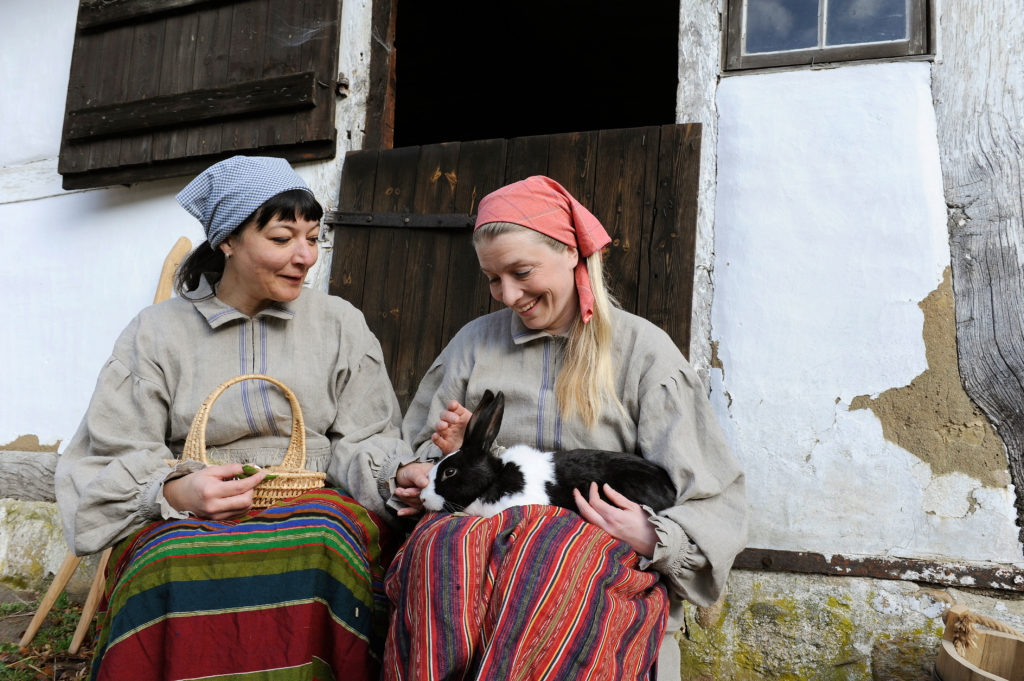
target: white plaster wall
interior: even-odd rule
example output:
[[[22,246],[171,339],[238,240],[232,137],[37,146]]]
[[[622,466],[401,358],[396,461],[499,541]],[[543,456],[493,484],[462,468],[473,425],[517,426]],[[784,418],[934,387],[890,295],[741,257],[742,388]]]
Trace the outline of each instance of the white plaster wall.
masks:
[[[0,166],[7,167],[52,157],[59,145],[78,2],[74,0],[35,0],[28,2],[5,0],[0,6],[0,83],[4,83],[4,95],[0,100]]]
[[[835,553],[932,557],[1019,562],[1011,490],[988,490],[964,476],[935,479],[928,464],[883,439],[880,422],[870,410],[848,411],[852,398],[906,385],[927,368],[918,303],[937,287],[950,260],[928,63],[903,62],[723,78],[719,88],[718,188],[715,229],[715,292],[711,322],[722,368],[712,370],[712,397],[731,444],[746,469],[752,517],[750,546]],[[964,502],[972,491],[978,505],[972,512]]]
[[[152,302],[164,258],[180,235],[198,245],[204,238],[200,225],[177,205],[173,196],[190,180],[186,177],[90,191],[64,192],[56,170],[78,0],[37,0],[31,3],[0,0],[0,75],[5,88],[0,107],[0,297],[7,314],[0,328],[0,447],[23,435],[37,435],[43,445],[70,440],[88,403],[98,373],[118,334],[138,310]],[[338,155],[335,159],[296,167],[327,209],[336,209],[341,167],[346,150],[361,147],[368,80],[371,12],[370,0],[346,0],[343,6],[339,68],[351,81],[350,96],[337,102]],[[329,241],[306,284],[326,291],[329,279]]]

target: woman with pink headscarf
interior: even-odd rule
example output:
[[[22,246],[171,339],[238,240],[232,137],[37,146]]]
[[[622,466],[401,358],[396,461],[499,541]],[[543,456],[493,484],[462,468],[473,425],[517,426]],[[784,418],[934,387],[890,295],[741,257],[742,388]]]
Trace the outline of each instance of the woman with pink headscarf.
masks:
[[[385,679],[678,679],[679,650],[671,635],[681,627],[683,600],[709,606],[721,596],[731,564],[747,539],[743,475],[727,448],[700,381],[668,335],[648,321],[619,309],[606,291],[600,252],[611,240],[599,221],[556,181],[538,175],[497,190],[481,200],[473,242],[492,295],[507,308],[476,319],[458,333],[428,370],[403,421],[403,434],[422,460],[398,468],[396,496],[407,505],[400,515],[420,513],[420,495],[433,461],[459,448],[470,413],[464,405],[476,405],[486,390],[505,393],[505,413],[496,445],[528,444],[543,450],[586,448],[632,452],[666,468],[678,492],[674,505],[657,513],[605,487],[606,502],[593,490],[588,499],[577,493],[578,514],[553,506],[519,506],[487,518],[433,513],[421,521],[389,569],[385,590],[394,607],[384,663]]]

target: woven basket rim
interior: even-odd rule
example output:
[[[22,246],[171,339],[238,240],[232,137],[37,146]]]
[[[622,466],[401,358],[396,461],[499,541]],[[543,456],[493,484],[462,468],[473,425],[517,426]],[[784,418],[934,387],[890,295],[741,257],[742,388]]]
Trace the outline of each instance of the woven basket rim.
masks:
[[[270,480],[265,480],[254,488],[253,506],[257,508],[266,507],[289,496],[294,496],[303,492],[324,487],[326,474],[305,469],[306,447],[305,426],[300,404],[294,393],[283,382],[264,374],[244,374],[226,380],[216,387],[203,401],[195,415],[186,438],[181,460],[195,460],[207,465],[205,431],[213,404],[232,385],[248,380],[262,380],[277,386],[288,400],[292,411],[292,429],[288,446],[281,464],[264,468],[277,476]]]

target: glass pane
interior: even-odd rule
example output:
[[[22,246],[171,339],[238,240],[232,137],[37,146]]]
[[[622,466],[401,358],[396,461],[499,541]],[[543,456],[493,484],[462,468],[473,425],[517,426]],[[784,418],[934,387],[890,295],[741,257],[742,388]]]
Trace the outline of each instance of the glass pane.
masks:
[[[818,10],[819,0],[748,0],[746,4],[746,36],[745,53],[753,53],[783,51],[818,47]]]
[[[901,40],[907,39],[907,22],[908,0],[829,0],[827,14],[826,45],[836,45]]]

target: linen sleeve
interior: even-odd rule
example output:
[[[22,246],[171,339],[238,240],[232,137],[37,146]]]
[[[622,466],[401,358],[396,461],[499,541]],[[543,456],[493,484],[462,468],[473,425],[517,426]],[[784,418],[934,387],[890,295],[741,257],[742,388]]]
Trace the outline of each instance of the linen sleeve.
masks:
[[[643,559],[641,567],[654,569],[664,575],[672,595],[702,606],[711,605],[720,597],[735,556],[745,547],[747,536],[747,509],[743,474],[727,445],[699,378],[683,359],[677,371],[651,371],[652,382],[643,388],[638,431],[640,447],[644,457],[665,467],[677,488],[676,504],[655,515],[648,509],[659,540],[652,559]]]
[[[402,426],[403,436],[421,461],[436,461],[443,457],[441,450],[430,440],[435,430],[435,425],[449,401],[456,400],[465,405],[468,379],[468,372],[460,369],[464,363],[459,361],[461,336],[457,335],[434,361],[419,384],[413,400],[406,411]]]
[[[414,460],[411,450],[401,437],[401,416],[399,404],[388,375],[379,343],[360,318],[361,325],[355,333],[347,334],[347,368],[337,373],[335,385],[336,417],[327,435],[331,442],[332,457],[327,470],[328,479],[338,483],[369,509],[390,519],[384,503],[391,497],[393,479],[399,466]]]
[[[155,519],[187,517],[167,503],[162,494],[164,481],[183,475],[201,465],[194,462],[182,462],[172,469],[166,461],[174,457],[165,443],[169,410],[169,395],[164,387],[132,373],[121,360],[113,356],[101,371],[86,414],[71,441],[59,458],[55,475],[55,490],[66,541],[77,555],[99,552]]]

